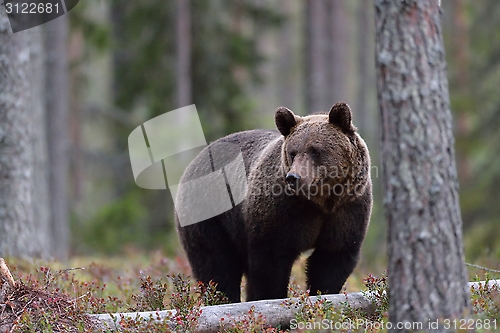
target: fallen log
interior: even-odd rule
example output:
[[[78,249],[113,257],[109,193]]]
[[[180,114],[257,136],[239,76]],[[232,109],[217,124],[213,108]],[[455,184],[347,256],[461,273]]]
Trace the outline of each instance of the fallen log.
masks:
[[[14,288],[16,285],[16,283],[12,276],[12,275],[6,264],[4,259],[0,257],[0,286],[4,286],[3,285],[4,282],[8,283],[11,288]]]
[[[253,306],[255,313],[263,313],[268,324],[274,327],[288,327],[298,310],[296,306],[286,306],[284,302],[295,304],[299,301],[296,299],[277,299],[273,300],[265,300],[222,305],[201,307],[202,312],[198,321],[198,325],[196,331],[205,333],[218,332],[221,328],[221,322],[228,323],[234,321],[248,313]],[[174,328],[176,323],[168,318],[175,318],[176,310],[164,310],[166,311],[149,312],[127,313],[101,314],[93,315],[93,317],[101,322],[105,328],[115,330],[120,330],[119,322],[122,317],[136,319],[150,320],[150,318],[161,321],[165,320],[170,321]],[[374,310],[374,306],[371,301],[368,293],[355,292],[346,294],[322,295],[321,299],[331,301],[335,307],[341,307],[348,303],[352,309],[360,309],[368,314],[372,314]],[[478,289],[480,284],[484,285],[484,281],[479,282],[470,282],[468,287]],[[488,286],[498,285],[500,288],[500,280],[490,280]],[[317,301],[319,297],[313,296],[309,298],[312,303]]]
[[[0,303],[3,303],[6,295],[13,289],[15,288],[16,284],[15,280],[13,278],[11,273],[6,264],[4,259],[0,257]]]
[[[202,312],[198,320],[197,332],[218,332],[221,327],[221,320],[227,324],[234,321],[248,313],[253,307],[255,313],[262,313],[266,318],[266,322],[273,327],[288,327],[291,320],[295,318],[295,314],[298,310],[296,305],[288,306],[284,305],[285,302],[296,304],[299,299],[276,299],[274,300],[266,300],[201,307]],[[102,322],[104,327],[109,329],[120,330],[119,322],[121,317],[130,318],[135,320],[140,318],[147,320],[151,318],[161,321],[171,318],[175,318],[176,310],[129,313],[101,314],[94,315],[94,318]],[[368,313],[372,313],[373,306],[364,293],[358,292],[346,294],[322,295],[321,299],[330,301],[336,306],[341,306],[341,303],[347,302],[353,308],[360,309]],[[318,296],[311,296],[309,300],[313,303],[318,300]],[[173,328],[175,326],[174,320],[170,320]]]

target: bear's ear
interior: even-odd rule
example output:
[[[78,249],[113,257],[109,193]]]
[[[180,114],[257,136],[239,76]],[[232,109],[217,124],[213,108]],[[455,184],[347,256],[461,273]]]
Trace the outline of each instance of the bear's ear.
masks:
[[[333,124],[338,125],[344,132],[348,134],[352,134],[356,131],[356,127],[354,127],[351,120],[352,116],[351,110],[347,103],[343,102],[338,102],[332,106],[329,112],[329,122]]]
[[[292,111],[285,107],[280,107],[276,110],[275,119],[275,123],[276,125],[278,130],[280,131],[282,135],[286,136],[290,134],[291,128],[295,126],[297,124],[297,120],[296,117]]]

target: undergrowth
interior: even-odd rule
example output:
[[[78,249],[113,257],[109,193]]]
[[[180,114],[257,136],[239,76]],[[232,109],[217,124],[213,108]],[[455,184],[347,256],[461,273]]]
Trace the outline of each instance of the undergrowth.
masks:
[[[217,290],[215,283],[205,284],[193,282],[186,274],[168,274],[173,265],[177,268],[185,266],[177,259],[156,258],[149,267],[134,275],[129,274],[117,275],[117,271],[95,263],[82,268],[55,270],[45,265],[35,269],[23,262],[9,265],[17,282],[17,288],[0,303],[0,331],[23,332],[110,332],[114,327],[104,328],[90,314],[108,314],[126,312],[136,313],[150,311],[149,315],[143,317],[122,315],[114,318],[121,332],[195,332],[204,306],[218,305],[228,303],[227,298]],[[220,318],[220,332],[244,333],[257,332],[283,332],[291,330],[295,332],[386,332],[384,324],[388,323],[389,294],[386,274],[379,277],[370,275],[363,280],[365,286],[362,295],[371,301],[373,307],[362,310],[352,306],[349,297],[357,297],[346,293],[339,296],[345,299],[340,305],[336,305],[323,296],[311,297],[296,284],[291,284],[289,288],[289,299],[280,306],[294,311],[295,317],[289,324],[282,327],[271,327],[265,315],[252,308],[246,313],[236,318]],[[490,277],[485,275],[486,282],[471,291],[473,318],[483,321],[500,322],[500,293],[498,286],[488,284]],[[479,332],[489,333],[497,330],[492,325],[475,330]],[[159,310],[175,310],[166,313]]]

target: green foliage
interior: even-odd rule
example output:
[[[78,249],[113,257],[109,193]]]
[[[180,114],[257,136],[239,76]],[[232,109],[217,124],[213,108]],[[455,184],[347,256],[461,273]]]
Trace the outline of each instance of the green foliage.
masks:
[[[500,214],[500,206],[496,201],[500,193],[500,189],[497,185],[500,178],[500,150],[498,145],[500,120],[500,96],[497,91],[500,84],[500,44],[491,42],[500,37],[500,22],[497,18],[500,13],[500,2],[493,0],[479,2],[463,0],[445,3],[447,21],[444,21],[449,77],[451,107],[455,117],[457,160],[460,188],[460,202],[467,246],[466,251],[469,260],[474,260],[486,252],[494,252],[500,249],[499,239],[491,236],[499,232],[498,218]],[[463,31],[455,27],[464,27]]]
[[[89,10],[99,2],[97,0],[81,2],[71,11],[70,20],[70,26],[72,30],[80,30],[89,47],[103,53],[111,47],[111,36],[109,26],[97,21],[88,14]]]
[[[389,310],[389,287],[387,282],[388,278],[387,273],[386,272],[380,277],[374,276],[370,273],[368,277],[364,279],[364,283],[367,290],[363,292],[366,298],[371,301],[374,306],[374,312],[370,315],[370,319],[376,321],[381,321],[387,318],[387,314]]]
[[[473,311],[477,318],[484,321],[486,319],[495,320],[500,324],[500,290],[498,284],[490,284],[491,279],[487,273],[484,277],[484,282],[480,284],[478,288],[471,287],[470,291],[471,295]],[[479,276],[476,276],[476,281],[480,281]]]
[[[341,321],[345,319],[342,315],[340,309],[336,309],[331,301],[326,300],[319,296],[317,300],[313,301],[309,296],[309,291],[305,292],[295,286],[291,286],[289,289],[292,298],[284,303],[285,306],[295,308],[297,311],[295,317],[298,322],[305,323],[311,323],[320,322],[325,319],[329,321]]]
[[[216,285],[212,280],[207,285],[199,281],[198,284],[195,288],[196,293],[198,294],[201,301],[204,306],[208,306],[226,304],[230,303],[228,298],[221,292],[216,290]]]
[[[265,60],[258,46],[259,36],[282,23],[283,18],[267,4],[257,5],[251,0],[230,1],[226,0],[205,1],[195,0],[190,2],[191,22],[191,68],[192,102],[196,104],[207,140],[211,141],[235,131],[252,128],[256,125],[253,113],[253,96],[248,95],[249,88],[260,82],[257,67]],[[152,0],[148,1],[116,0],[98,4],[109,9],[109,18],[104,25],[91,16],[97,1],[79,4],[72,15],[72,28],[83,35],[85,42],[85,50],[99,50],[108,52],[113,61],[113,103],[121,112],[134,114],[131,118],[141,122],[177,108],[175,97],[176,90],[177,44],[176,35],[177,5],[175,1]],[[179,244],[174,240],[174,217],[172,200],[157,191],[132,190],[133,182],[130,173],[124,173],[126,178],[120,174],[113,175],[111,187],[116,189],[116,200],[103,206],[90,221],[80,221],[74,230],[76,235],[84,234],[84,247],[78,244],[77,248],[87,252],[113,254],[123,250],[123,244],[131,244],[148,249],[156,247],[167,248],[173,253],[173,247]],[[127,122],[118,122],[108,127],[114,140],[114,150],[124,154],[127,150],[127,138],[131,130]]]
[[[171,295],[170,300],[172,307],[177,311],[176,316],[174,319],[176,323],[176,331],[189,332],[194,332],[198,322],[198,319],[201,314],[201,302],[199,298],[194,297],[191,293],[191,282],[182,275],[174,275],[171,277],[174,287],[174,291]]]
[[[133,295],[132,298],[136,303],[136,306],[131,308],[131,311],[135,312],[142,311],[158,311],[164,307],[164,298],[167,291],[167,284],[162,282],[161,279],[153,283],[151,276],[145,276],[142,274],[140,274],[141,286],[139,295]]]
[[[139,245],[143,245],[148,241],[146,232],[142,223],[145,219],[146,213],[144,206],[142,205],[136,192],[131,192],[121,199],[104,206],[98,211],[93,219],[87,223],[82,232],[82,235],[85,245],[94,250],[110,254],[117,253],[123,249],[123,246],[132,244]]]
[[[284,305],[296,310],[295,317],[298,329],[303,327],[306,332],[315,332],[320,329],[324,329],[330,325],[339,325],[334,327],[336,332],[363,332],[368,331],[372,332],[381,330],[373,330],[373,327],[384,327],[379,323],[387,323],[388,319],[388,310],[389,304],[387,278],[386,274],[380,277],[377,277],[370,274],[364,281],[366,290],[362,291],[365,297],[372,303],[374,308],[372,313],[368,314],[359,309],[352,307],[348,300],[348,294],[346,294],[346,301],[339,307],[335,307],[333,303],[323,298],[320,294],[314,302],[309,296],[308,291],[304,292],[295,286],[289,288],[291,300],[286,301]]]
[[[117,106],[124,110],[130,111],[139,106],[148,108],[147,119],[174,109],[175,75],[175,2],[167,2],[158,0],[150,1],[112,1],[114,45],[112,49],[115,54],[115,77],[116,93],[115,97]]]
[[[198,1],[190,1],[191,21],[192,70],[191,75],[193,101],[197,106],[202,118],[203,127],[211,140],[237,130],[248,129],[252,118],[249,112],[251,108],[251,96],[247,96],[244,89],[250,85],[260,82],[256,68],[264,60],[257,46],[258,38],[256,31],[258,26],[259,33],[277,26],[284,20],[281,16],[266,6],[257,6],[248,0],[230,1]],[[117,89],[116,102],[119,107],[125,110],[131,110],[137,106],[144,106],[150,111],[146,117],[150,118],[176,108],[175,97],[176,39],[175,41],[176,3],[157,0],[139,2],[138,1],[116,1],[113,6],[116,43],[116,81]]]
[[[257,68],[264,59],[257,46],[259,33],[279,25],[282,20],[278,14],[266,7],[255,6],[249,1],[226,1],[195,1],[192,6],[193,20],[193,60],[192,65],[193,81],[193,99],[199,110],[205,132],[210,140],[214,140],[219,136],[237,131],[251,128],[255,125],[251,113],[253,109],[251,96],[245,95],[245,90],[250,85],[261,82]]]

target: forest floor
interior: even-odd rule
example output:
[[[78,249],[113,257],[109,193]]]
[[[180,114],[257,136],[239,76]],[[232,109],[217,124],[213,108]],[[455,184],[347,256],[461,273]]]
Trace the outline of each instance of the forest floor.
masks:
[[[5,277],[0,284],[0,332],[103,332],[102,327],[90,314],[150,311],[176,309],[178,315],[168,321],[143,321],[120,318],[122,332],[161,332],[176,331],[195,332],[202,305],[214,305],[226,303],[224,297],[216,291],[213,285],[203,286],[190,279],[190,266],[182,254],[170,259],[159,252],[144,255],[133,251],[122,257],[74,257],[66,263],[6,259],[6,263],[12,274],[15,285],[8,288]],[[288,294],[303,301],[296,320],[303,323],[301,332],[317,331],[307,329],[307,323],[319,322],[326,318],[338,320],[354,319],[367,316],[352,309],[334,309],[325,302],[314,304],[307,302],[308,293],[304,290],[305,280],[305,257],[301,257],[294,266]],[[364,290],[374,291],[381,296],[375,300],[377,317],[370,316],[370,320],[387,321],[387,286],[385,276],[378,277],[366,274],[365,267],[360,266],[346,283],[345,292]],[[500,322],[500,294],[498,290],[485,288],[472,294],[474,310],[479,319]],[[257,313],[249,313],[238,323],[234,323],[220,331],[225,332],[281,332],[280,328],[268,327],[264,315]],[[484,328],[478,332],[492,332],[497,331]],[[244,281],[241,288],[244,300]],[[176,321],[176,326],[172,328],[172,320]],[[381,329],[370,332],[386,332]]]

